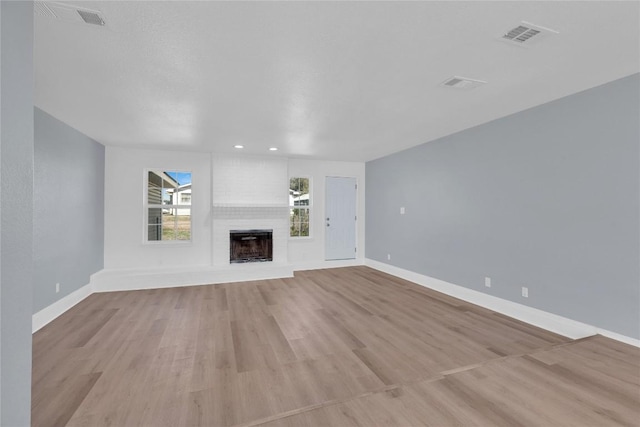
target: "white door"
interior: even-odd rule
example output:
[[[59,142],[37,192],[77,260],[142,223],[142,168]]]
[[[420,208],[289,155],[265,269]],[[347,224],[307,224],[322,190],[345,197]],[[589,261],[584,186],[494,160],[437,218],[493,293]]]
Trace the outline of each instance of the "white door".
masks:
[[[355,178],[336,177],[326,177],[326,193],[325,232],[325,260],[354,259],[356,254],[356,187],[357,183]]]

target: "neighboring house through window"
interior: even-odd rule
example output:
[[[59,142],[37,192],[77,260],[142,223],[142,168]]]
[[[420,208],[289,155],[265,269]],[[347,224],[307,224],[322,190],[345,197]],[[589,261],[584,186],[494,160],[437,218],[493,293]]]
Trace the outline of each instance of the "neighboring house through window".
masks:
[[[190,215],[191,199],[191,183],[189,183],[180,185],[176,188],[169,191],[171,195],[171,201],[174,206],[178,206],[171,213],[178,216]]]
[[[147,242],[164,241],[191,241],[191,172],[147,170],[147,194],[145,210],[146,226],[146,238]]]
[[[306,237],[310,236],[310,214],[311,206],[310,179],[305,177],[290,177],[289,194],[290,216],[290,237]]]

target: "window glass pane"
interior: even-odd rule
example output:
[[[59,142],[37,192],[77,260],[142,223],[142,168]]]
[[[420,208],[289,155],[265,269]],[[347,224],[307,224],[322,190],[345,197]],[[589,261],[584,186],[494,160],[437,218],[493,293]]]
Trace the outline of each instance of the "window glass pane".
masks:
[[[290,237],[306,236],[310,236],[309,215],[309,208],[295,208],[290,210]]]
[[[179,186],[183,186],[189,184],[191,184],[192,180],[191,176],[191,172],[167,172],[167,174],[171,176],[178,184]]]
[[[308,192],[308,178],[299,178],[295,177],[290,179],[290,190],[298,194],[307,194]]]
[[[290,178],[289,192],[290,194],[290,203],[292,206],[305,205],[309,205],[309,178]]]
[[[155,225],[149,225],[148,228],[148,233],[147,237],[149,241],[157,241],[161,240],[162,232],[162,226],[161,224],[157,224]]]
[[[300,209],[291,209],[290,212],[290,236],[295,237],[295,236],[299,236],[300,232],[300,215],[299,213]]]
[[[191,222],[190,211],[188,215],[183,212],[176,217],[176,240],[180,240],[187,241],[191,240]]]
[[[148,204],[161,204],[161,196],[162,180],[158,175],[151,171],[149,171],[148,176]]]
[[[173,204],[172,198],[174,190],[170,188],[163,188],[162,191],[162,204],[164,205],[168,205]]]
[[[307,208],[303,209],[300,209],[300,221],[302,222],[309,223],[309,209]]]
[[[173,209],[169,210],[164,210],[162,218],[162,240],[175,240],[176,219],[175,215],[169,214]]]
[[[150,208],[148,211],[148,225],[157,225],[162,223],[162,209],[158,208]]]
[[[148,241],[180,240],[185,241],[191,240],[191,173],[185,172],[152,170],[148,172],[147,201],[149,205],[157,205],[157,207],[149,207],[147,214],[147,237]]]
[[[299,178],[299,187],[301,195],[301,196],[308,195],[309,195],[309,179],[307,178]],[[308,201],[308,196],[307,199]]]
[[[300,223],[301,221],[300,230],[300,235],[303,236],[309,236],[309,210],[310,209],[306,208],[304,209],[300,209]]]
[[[291,209],[290,214],[290,237],[306,236],[310,235],[309,229],[310,217],[310,208],[295,208],[301,206],[311,206],[310,191],[310,178],[292,177],[289,183],[289,197]]]
[[[191,209],[187,208],[181,208],[177,209],[174,208],[170,209],[163,209],[161,222],[157,224],[153,224],[149,223],[149,240],[191,240]]]
[[[176,195],[184,192],[191,193],[191,172],[162,171],[153,170],[148,172],[148,204],[179,204]]]

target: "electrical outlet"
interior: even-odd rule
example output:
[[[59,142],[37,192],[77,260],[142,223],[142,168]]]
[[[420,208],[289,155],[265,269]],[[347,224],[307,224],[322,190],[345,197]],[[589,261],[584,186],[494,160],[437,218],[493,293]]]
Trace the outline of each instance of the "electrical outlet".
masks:
[[[59,293],[60,289],[60,283],[56,283],[55,288],[55,292],[58,293]]]
[[[391,255],[389,254],[387,254],[387,260],[391,260]]]
[[[489,277],[485,277],[485,287],[486,287],[490,288],[491,286],[491,278]]]
[[[403,215],[405,214],[405,207],[400,207],[400,214]]]
[[[528,298],[529,294],[528,293],[528,287],[522,287],[522,297]]]

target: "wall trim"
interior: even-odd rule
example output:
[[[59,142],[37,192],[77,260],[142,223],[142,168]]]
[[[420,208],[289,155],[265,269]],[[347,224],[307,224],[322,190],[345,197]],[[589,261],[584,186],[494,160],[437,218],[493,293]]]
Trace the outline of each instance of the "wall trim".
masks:
[[[36,332],[58,317],[89,296],[93,293],[92,284],[88,284],[63,297],[57,301],[32,315],[32,333]]]
[[[273,279],[293,276],[294,271],[355,266],[364,265],[423,286],[500,313],[527,323],[573,339],[582,338],[598,334],[640,348],[640,340],[507,300],[377,261],[367,258],[351,260],[325,261],[310,263],[300,263],[293,266],[287,264],[263,268],[240,264],[224,268],[184,268],[133,270],[101,270],[91,276],[91,282],[32,315],[32,333],[36,332],[95,292],[104,292],[191,286],[241,281]]]
[[[293,267],[289,263],[256,263],[234,264],[223,266],[202,266],[163,268],[133,269],[105,269],[91,276],[91,282],[94,292],[105,292],[192,286],[247,281],[273,279],[287,277],[293,277]]]
[[[364,265],[364,259],[324,261],[305,263],[295,265],[280,263],[271,263],[237,264],[220,267],[209,266],[136,269],[103,269],[91,275],[90,283],[55,302],[36,313],[32,317],[32,333],[36,332],[86,298],[94,293],[103,292],[125,291],[206,285],[210,284],[273,279],[289,277],[293,277],[295,271]]]
[[[293,267],[295,271],[313,270],[345,267],[360,266],[365,265],[365,260],[361,258],[355,258],[357,259],[339,260],[330,260],[318,261],[302,262],[294,263]]]
[[[596,333],[598,334],[612,339],[618,341],[637,347],[640,347],[640,340],[630,337],[614,332],[599,328],[596,328]]]
[[[107,292],[192,286],[212,284],[293,277],[293,267],[288,264],[273,263],[267,266],[263,262],[253,264],[236,264],[224,267],[193,267],[142,269],[103,269],[91,275],[90,283],[75,291],[32,315],[32,333],[36,332],[94,293]]]
[[[640,340],[626,336],[531,307],[503,299],[461,286],[367,258],[364,264],[375,269],[412,282],[417,284],[511,317],[541,328],[573,339],[578,339],[598,334],[640,348]]]

